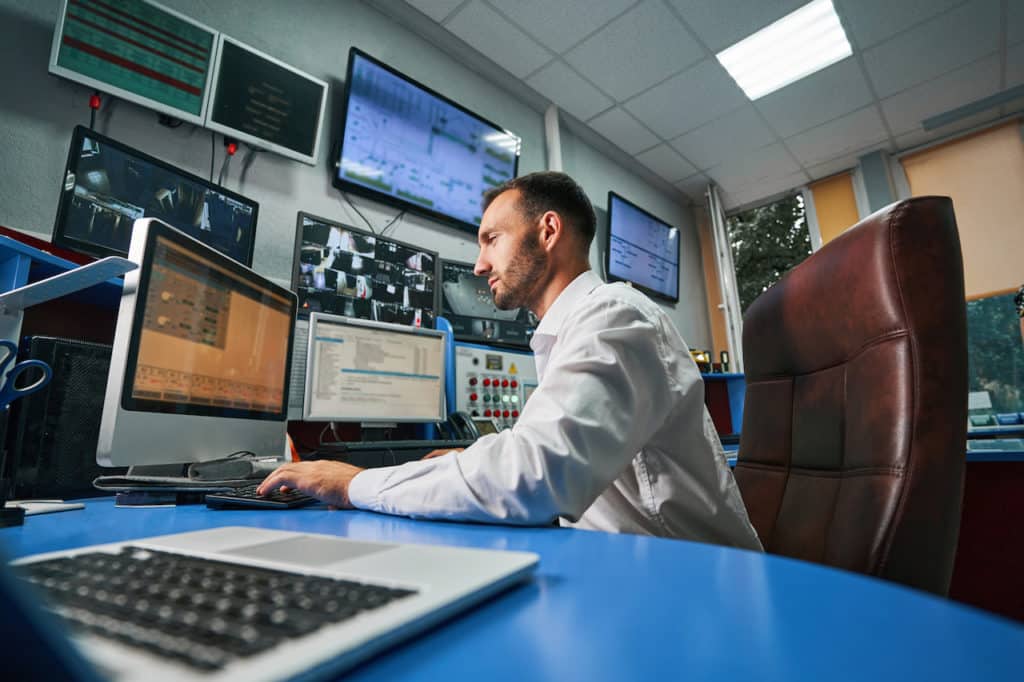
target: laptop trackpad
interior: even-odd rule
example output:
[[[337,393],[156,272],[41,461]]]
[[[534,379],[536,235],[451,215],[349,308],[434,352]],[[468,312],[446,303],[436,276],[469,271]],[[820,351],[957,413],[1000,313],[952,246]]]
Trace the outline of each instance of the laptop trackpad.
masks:
[[[261,559],[303,566],[321,567],[394,548],[394,545],[360,542],[348,540],[338,540],[320,537],[300,536],[246,546],[223,552],[223,554]]]

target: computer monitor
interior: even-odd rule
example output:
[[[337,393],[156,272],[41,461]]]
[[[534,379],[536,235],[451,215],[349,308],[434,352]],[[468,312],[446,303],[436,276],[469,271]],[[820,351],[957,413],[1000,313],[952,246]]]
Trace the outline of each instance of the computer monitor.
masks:
[[[437,312],[437,253],[426,249],[308,214],[299,211],[293,262],[292,288],[298,293],[300,318],[315,311],[434,329]]]
[[[454,338],[460,341],[490,344],[524,348],[528,346],[538,321],[533,313],[524,308],[502,310],[496,307],[486,276],[475,276],[473,264],[442,259],[441,312],[451,325]]]
[[[204,126],[256,146],[311,165],[316,165],[328,90],[327,83],[221,33],[213,75],[212,97]]]
[[[123,99],[197,125],[203,125],[209,94],[209,75],[215,52],[218,33],[186,16],[148,0],[120,0],[113,2],[63,0],[58,14],[49,63],[49,72]]]
[[[608,240],[605,245],[606,271],[609,280],[627,281],[649,295],[673,302],[678,302],[680,245],[679,230],[613,192],[608,193]]]
[[[127,256],[134,222],[140,218],[158,218],[247,266],[252,264],[258,209],[258,203],[79,125],[73,132],[52,239],[54,244],[95,257]]]
[[[350,48],[340,150],[334,182],[335,187],[442,220],[475,235],[482,213],[481,204],[483,191],[517,176],[521,138],[355,48]]]
[[[285,449],[288,378],[296,305],[295,294],[169,226],[151,218],[135,223],[129,257],[141,267],[126,275],[116,327],[97,452],[97,463],[106,466],[174,464],[223,458],[239,452],[281,456]]]
[[[342,421],[367,423],[416,422],[427,423],[443,421],[446,417],[444,388],[445,380],[445,334],[441,331],[375,322],[313,312],[310,321],[303,419],[307,421]]]

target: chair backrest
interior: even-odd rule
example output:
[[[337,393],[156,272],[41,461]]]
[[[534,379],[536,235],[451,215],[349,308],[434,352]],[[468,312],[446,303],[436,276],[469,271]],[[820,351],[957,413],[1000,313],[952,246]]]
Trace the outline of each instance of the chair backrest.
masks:
[[[925,196],[896,203],[864,219],[794,268],[750,306],[744,317],[743,348],[747,383],[741,441],[735,475],[752,521],[767,551],[877,576],[941,594],[948,592],[959,529],[966,442],[967,402],[966,315],[961,252],[951,199]]]

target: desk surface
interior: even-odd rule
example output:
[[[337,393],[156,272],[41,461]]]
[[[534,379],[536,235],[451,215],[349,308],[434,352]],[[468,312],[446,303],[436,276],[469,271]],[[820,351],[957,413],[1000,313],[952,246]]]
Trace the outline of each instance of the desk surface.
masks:
[[[11,557],[93,544],[227,525],[245,525],[333,534],[366,540],[454,545],[538,552],[542,560],[535,579],[353,670],[346,680],[534,680],[647,679],[908,680],[1020,679],[1024,627],[939,598],[887,583],[794,560],[688,542],[552,528],[520,528],[417,521],[362,512],[330,512],[321,506],[287,511],[213,511],[200,506],[152,509],[116,509],[110,500],[94,500],[84,510],[29,517],[24,526],[0,530],[0,544]]]

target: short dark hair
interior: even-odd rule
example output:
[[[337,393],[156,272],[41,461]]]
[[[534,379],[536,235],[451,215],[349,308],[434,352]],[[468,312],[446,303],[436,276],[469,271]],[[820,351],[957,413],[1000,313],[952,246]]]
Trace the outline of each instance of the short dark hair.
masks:
[[[528,221],[537,221],[545,211],[556,211],[580,236],[584,251],[588,252],[596,231],[596,217],[592,206],[583,189],[566,173],[551,171],[541,171],[532,173],[509,180],[484,192],[482,209],[486,210],[491,203],[500,195],[508,191],[516,190],[520,192],[518,207]]]

